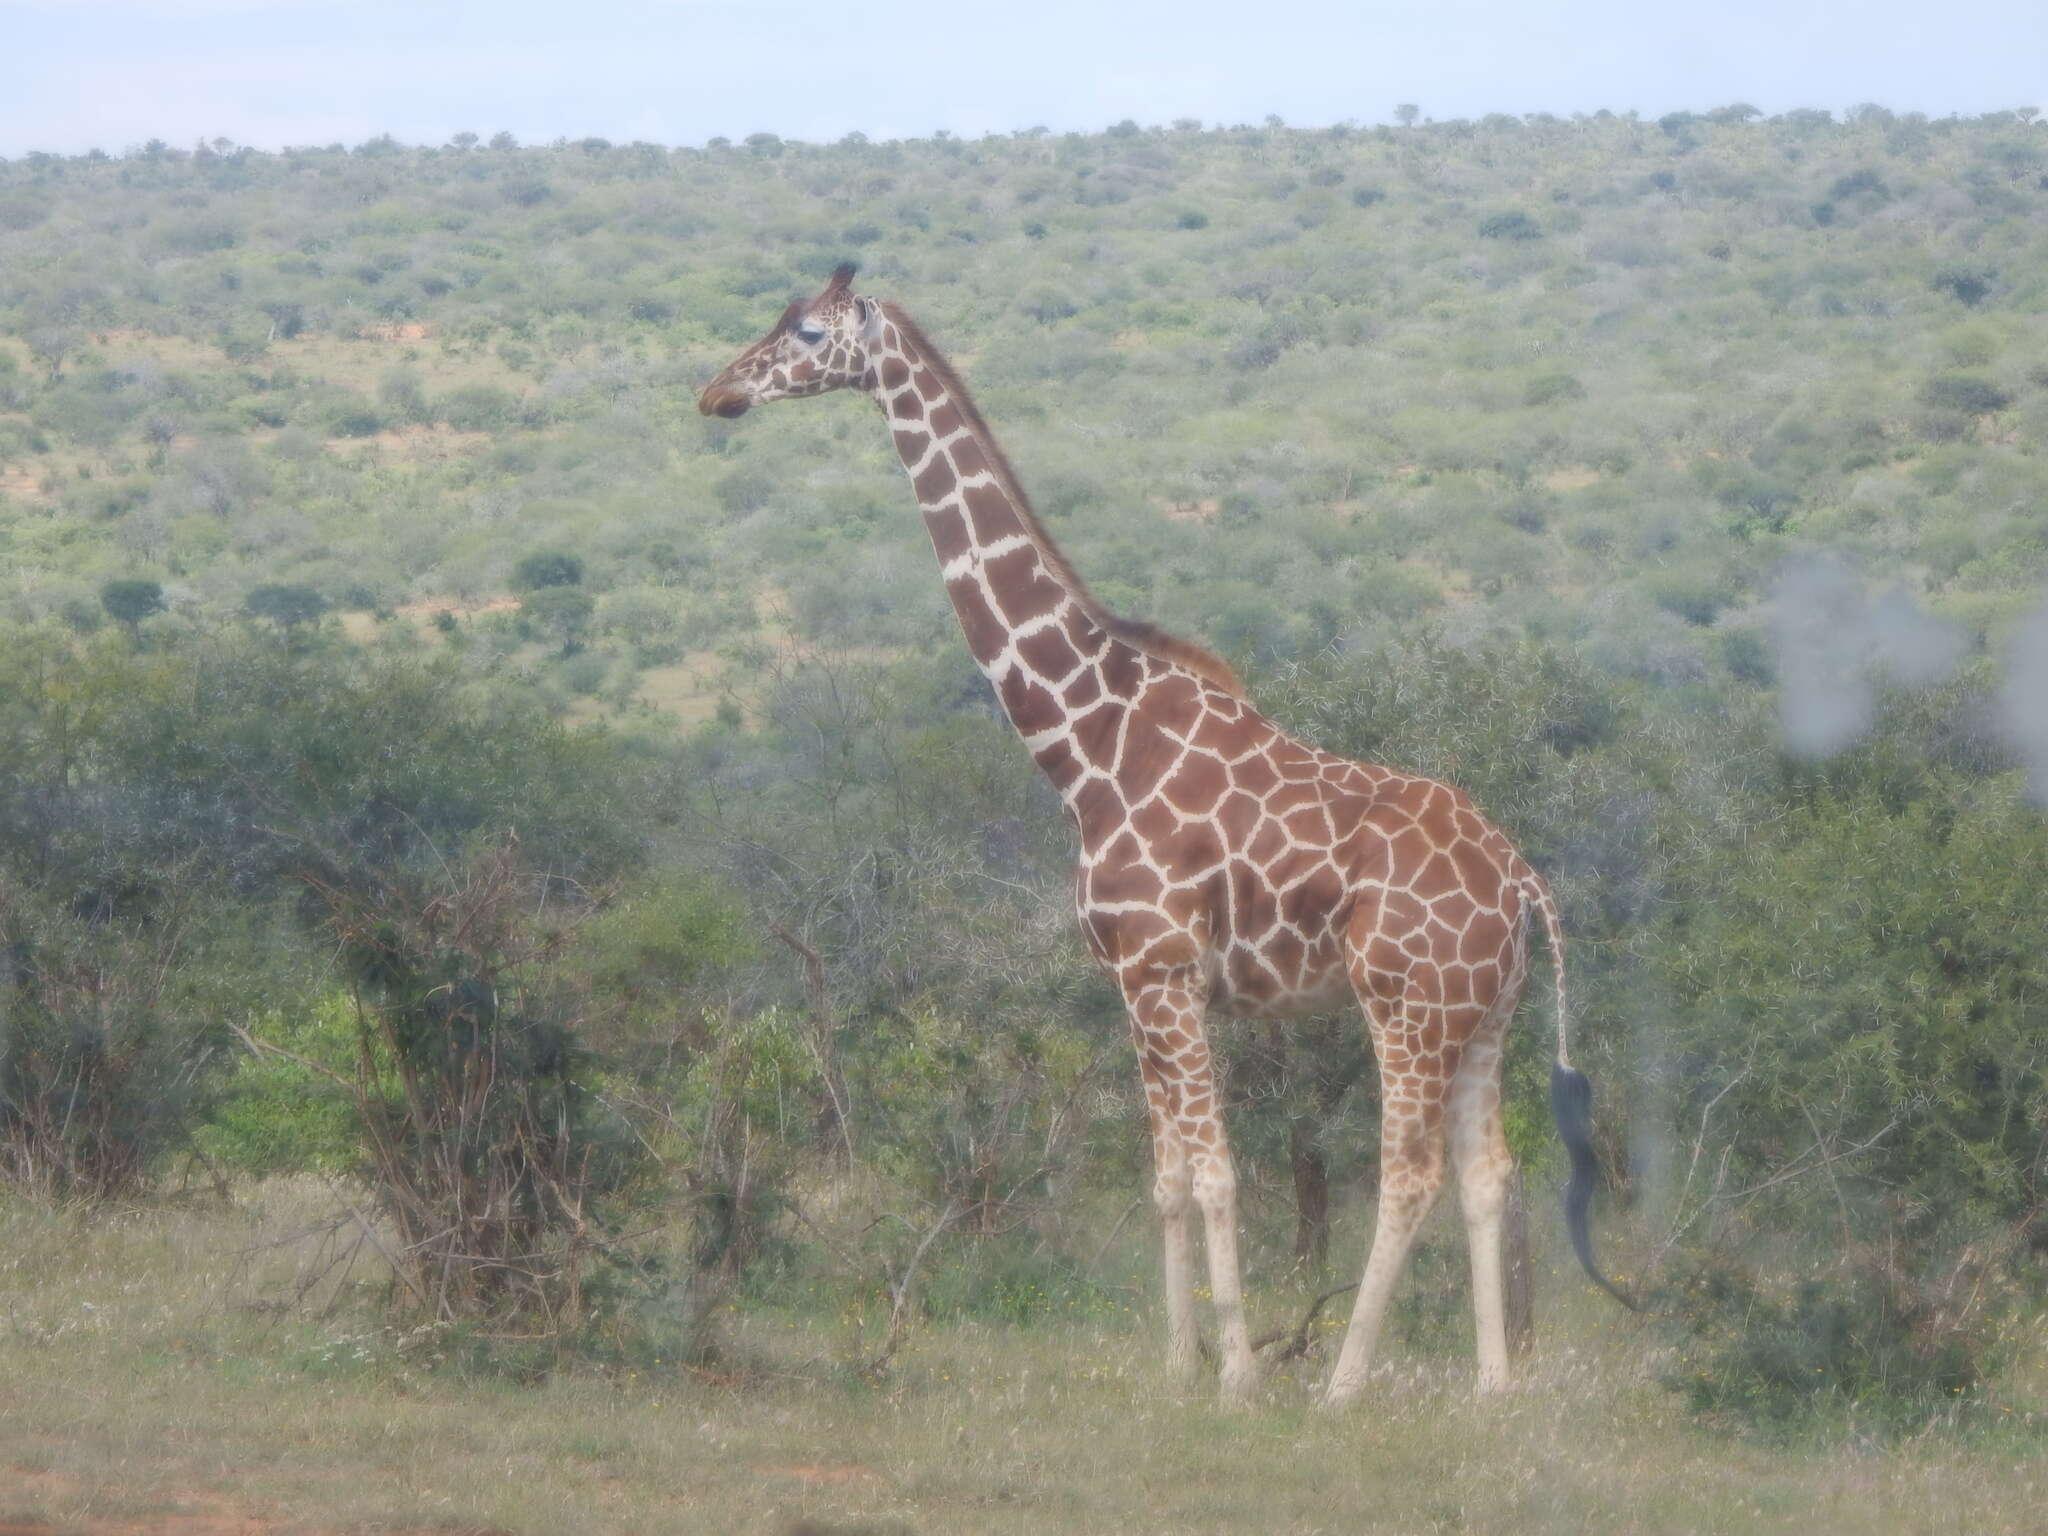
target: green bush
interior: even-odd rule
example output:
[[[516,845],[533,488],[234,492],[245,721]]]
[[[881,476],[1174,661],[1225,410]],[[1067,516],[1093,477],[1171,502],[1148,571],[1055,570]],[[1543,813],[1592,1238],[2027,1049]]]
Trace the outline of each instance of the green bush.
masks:
[[[1664,1379],[1695,1412],[1719,1424],[1775,1434],[1847,1422],[1866,1431],[1910,1433],[1973,1408],[1992,1356],[1985,1339],[1945,1320],[1934,1297],[1916,1295],[1899,1277],[1870,1264],[1839,1262],[1826,1271],[1774,1284],[1735,1264],[1707,1261],[1684,1272],[1659,1298],[1682,1329],[1677,1361]]]
[[[583,579],[585,568],[582,558],[574,552],[557,548],[535,550],[522,557],[513,567],[512,584],[517,591],[536,591],[547,588],[578,585]]]
[[[347,438],[362,438],[374,436],[386,429],[386,420],[380,413],[366,405],[347,405],[337,410],[330,419],[330,431],[335,436]]]
[[[1955,411],[1974,416],[1998,411],[2009,405],[2013,399],[2009,390],[1979,375],[1957,373],[1938,376],[1927,381],[1920,393],[1922,403],[1934,409]]]
[[[1552,373],[1539,376],[1531,380],[1524,389],[1523,404],[1530,407],[1540,407],[1558,401],[1576,401],[1586,398],[1586,390],[1583,384],[1575,375],[1568,373]]]
[[[1939,269],[1930,281],[1936,290],[1948,293],[1968,307],[1975,307],[1988,297],[1992,289],[1993,275],[1985,269],[1950,265]]]
[[[518,399],[502,387],[486,384],[475,384],[457,388],[440,397],[436,403],[439,416],[455,430],[485,432],[495,431],[510,424],[518,407]]]
[[[1532,216],[1522,210],[1511,210],[1489,216],[1480,222],[1477,233],[1484,238],[1524,241],[1539,238],[1542,233],[1541,227]]]
[[[1791,769],[1783,796],[1736,819],[1723,837],[1697,842],[1674,870],[1664,937],[1651,953],[1674,1006],[1664,1048],[1684,1060],[1694,1108],[1726,1088],[1716,1122],[1742,1130],[1727,1146],[1731,1178],[1764,1181],[1817,1146],[1862,1149],[1831,1172],[1858,1224],[1928,1242],[1949,1222],[1997,1224],[2029,1237],[2048,1232],[2038,1193],[2048,1112],[2048,1073],[2040,1060],[2037,1000],[2048,993],[2048,886],[2028,872],[2048,867],[2048,825],[2028,803],[2000,744],[1978,720],[1989,707],[1978,672],[1924,695],[1895,695],[1865,742],[1813,768]]]
[[[101,882],[79,887],[76,870],[44,870],[43,891],[0,878],[0,1182],[45,1199],[110,1199],[147,1181],[164,1155],[184,1145],[193,1119],[203,1111],[226,1034],[218,1009],[245,974],[235,956],[235,923],[224,901],[188,866],[164,866],[144,875],[104,870]]]
[[[360,1147],[352,1099],[342,1084],[353,1078],[359,1038],[354,1006],[345,992],[328,992],[297,1012],[273,1012],[247,1025],[252,1035],[280,1052],[240,1056],[205,1123],[194,1131],[198,1148],[223,1166],[254,1175],[291,1172],[344,1172],[357,1166]]]
[[[163,611],[166,605],[161,584],[149,579],[121,579],[108,582],[100,589],[100,604],[112,618],[133,629],[145,619]]]

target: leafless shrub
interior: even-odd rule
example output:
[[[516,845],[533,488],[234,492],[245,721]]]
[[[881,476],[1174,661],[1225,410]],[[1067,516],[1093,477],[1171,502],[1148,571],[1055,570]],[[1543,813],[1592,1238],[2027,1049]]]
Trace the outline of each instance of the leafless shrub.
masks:
[[[148,1174],[154,1157],[180,1134],[184,1112],[211,1060],[205,1019],[178,1005],[179,967],[193,929],[195,894],[172,880],[155,890],[89,890],[78,893],[69,911],[53,910],[0,879],[0,1181],[41,1199],[105,1199],[127,1192]]]

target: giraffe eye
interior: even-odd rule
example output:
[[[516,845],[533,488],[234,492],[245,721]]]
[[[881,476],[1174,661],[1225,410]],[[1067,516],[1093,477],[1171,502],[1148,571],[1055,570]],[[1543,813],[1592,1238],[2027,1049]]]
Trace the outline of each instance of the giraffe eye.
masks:
[[[815,344],[823,339],[825,333],[822,328],[809,324],[804,324],[797,327],[796,332],[798,339],[808,344]]]

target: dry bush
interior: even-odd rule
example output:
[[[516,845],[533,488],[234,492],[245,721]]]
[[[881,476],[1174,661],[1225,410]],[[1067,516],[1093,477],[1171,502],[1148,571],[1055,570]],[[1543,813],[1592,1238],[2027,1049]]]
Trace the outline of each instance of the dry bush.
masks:
[[[459,864],[420,875],[355,878],[303,876],[341,950],[358,1024],[353,1075],[318,1067],[350,1097],[358,1119],[365,1170],[397,1242],[387,1257],[413,1304],[437,1319],[521,1316],[552,1334],[575,1328],[584,1317],[584,1285],[605,1238],[594,1208],[631,1178],[637,1162],[626,1136],[609,1134],[581,1082],[576,1022],[551,977],[565,929],[580,914],[581,902],[525,863],[509,839]]]
[[[0,1181],[41,1199],[104,1199],[127,1192],[150,1173],[157,1154],[183,1137],[187,1113],[217,1053],[207,1008],[188,994],[186,965],[203,901],[191,886],[170,879],[155,888],[84,892],[61,911],[0,880]]]

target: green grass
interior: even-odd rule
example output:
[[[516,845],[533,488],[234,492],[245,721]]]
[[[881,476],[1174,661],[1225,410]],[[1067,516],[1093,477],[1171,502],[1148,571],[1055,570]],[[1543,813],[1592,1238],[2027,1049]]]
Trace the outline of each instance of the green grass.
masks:
[[[1148,1295],[1132,1320],[1016,1327],[961,1323],[920,1330],[885,1382],[870,1385],[846,1364],[849,1338],[840,1320],[760,1310],[731,1314],[729,1373],[700,1374],[651,1357],[611,1369],[565,1364],[531,1385],[447,1365],[453,1341],[437,1330],[410,1332],[375,1309],[376,1283],[277,1307],[304,1254],[264,1244],[308,1225],[333,1199],[309,1184],[270,1183],[234,1210],[156,1209],[88,1217],[13,1207],[0,1223],[0,1519],[90,1530],[398,1529],[485,1527],[518,1532],[783,1531],[799,1518],[922,1532],[2036,1530],[2044,1479],[2037,1426],[2013,1404],[1968,1430],[1937,1430],[1884,1449],[1842,1434],[1774,1447],[1702,1430],[1658,1381],[1665,1359],[1652,1338],[1557,1273],[1543,1295],[1537,1349],[1517,1389],[1497,1401],[1476,1400],[1467,1353],[1394,1350],[1360,1410],[1329,1417],[1311,1407],[1322,1362],[1278,1376],[1250,1411],[1229,1413],[1163,1383]],[[1268,1294],[1257,1307],[1277,1315],[1294,1303]]]

